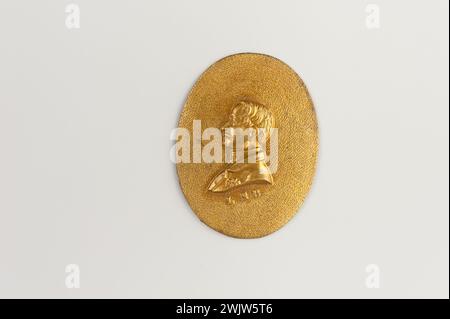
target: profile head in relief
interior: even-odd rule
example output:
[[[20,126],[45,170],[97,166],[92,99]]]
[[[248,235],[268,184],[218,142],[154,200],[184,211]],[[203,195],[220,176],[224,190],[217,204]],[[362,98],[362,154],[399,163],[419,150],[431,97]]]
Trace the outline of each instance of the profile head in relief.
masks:
[[[225,149],[225,155],[228,166],[220,172],[217,176],[213,178],[207,189],[212,192],[225,192],[230,191],[245,185],[256,184],[273,184],[273,177],[266,160],[266,147],[271,131],[275,124],[274,117],[267,107],[254,102],[241,101],[233,107],[228,116],[227,122],[223,125],[222,130],[224,137],[223,142]]]

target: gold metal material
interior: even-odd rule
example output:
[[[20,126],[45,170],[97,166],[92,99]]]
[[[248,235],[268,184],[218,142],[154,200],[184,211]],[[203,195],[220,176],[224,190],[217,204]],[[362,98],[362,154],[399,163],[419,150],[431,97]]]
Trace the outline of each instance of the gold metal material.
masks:
[[[178,126],[193,131],[193,120],[201,120],[202,128],[213,127],[221,128],[232,127],[278,129],[278,166],[276,172],[272,172],[267,165],[259,144],[246,144],[246,151],[255,148],[256,154],[256,163],[240,163],[236,161],[230,164],[204,163],[177,163],[177,171],[182,190],[191,208],[204,223],[223,234],[239,238],[257,238],[270,234],[285,225],[295,214],[303,202],[311,186],[315,171],[318,149],[318,130],[314,107],[306,87],[298,75],[288,66],[276,58],[261,54],[245,53],[229,56],[216,62],[201,75],[189,94],[180,117]]]
[[[254,141],[245,141],[243,153],[247,155],[240,164],[237,158],[235,163],[230,165],[211,181],[208,190],[215,192],[226,192],[245,185],[263,183],[273,184],[273,179],[272,174],[265,160],[265,151],[262,150],[256,138]],[[266,130],[266,136],[269,137],[269,130],[274,127],[274,118],[270,111],[265,107],[253,102],[240,101],[233,109],[226,124],[222,128],[238,128],[245,129],[249,128]],[[248,155],[253,151],[255,157],[254,161],[248,161]],[[230,142],[234,143],[234,137],[232,137]],[[225,137],[226,142],[229,139]]]

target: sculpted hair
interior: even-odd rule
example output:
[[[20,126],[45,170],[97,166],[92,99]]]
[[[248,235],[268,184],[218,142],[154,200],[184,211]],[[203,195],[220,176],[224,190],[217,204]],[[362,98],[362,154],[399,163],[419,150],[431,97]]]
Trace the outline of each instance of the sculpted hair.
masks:
[[[263,105],[252,102],[241,101],[233,108],[232,113],[233,120],[231,124],[236,127],[250,128],[250,127],[255,129],[262,128],[268,131],[275,126],[275,122],[274,117],[270,111]]]

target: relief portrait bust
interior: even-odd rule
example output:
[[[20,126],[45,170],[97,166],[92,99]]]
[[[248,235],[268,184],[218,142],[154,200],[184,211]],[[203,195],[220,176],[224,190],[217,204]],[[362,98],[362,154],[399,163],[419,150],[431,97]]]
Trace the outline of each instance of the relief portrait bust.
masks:
[[[255,102],[241,101],[233,107],[227,121],[222,127],[222,131],[224,135],[224,146],[232,149],[232,162],[223,170],[218,173],[211,181],[208,187],[209,191],[217,193],[230,191],[246,185],[255,184],[273,184],[273,176],[266,162],[266,157],[265,146],[270,136],[271,129],[274,128],[275,122],[274,118],[271,112],[264,106]],[[235,139],[243,139],[242,152],[238,152],[234,143]]]

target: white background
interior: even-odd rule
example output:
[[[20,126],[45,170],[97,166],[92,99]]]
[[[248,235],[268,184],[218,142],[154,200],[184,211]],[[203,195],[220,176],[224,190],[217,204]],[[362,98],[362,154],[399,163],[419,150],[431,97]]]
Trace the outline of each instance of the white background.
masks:
[[[449,297],[449,180],[448,1],[370,1],[210,1],[139,1],[73,0],[81,7],[81,29],[67,29],[65,7],[70,1],[1,0],[0,5],[0,297],[236,297],[360,297]],[[319,166],[312,190],[296,218],[279,231],[259,240],[241,240],[225,237],[202,224],[191,211],[179,188],[174,165],[169,161],[170,132],[176,125],[186,95],[201,72],[217,59],[238,52],[262,52],[282,59],[300,74],[310,90],[318,115],[321,140]],[[78,264],[81,271],[80,289],[65,288],[66,264]],[[366,4],[375,3],[380,7],[380,29],[366,28]],[[380,289],[366,287],[366,265],[377,264],[380,270]]]

